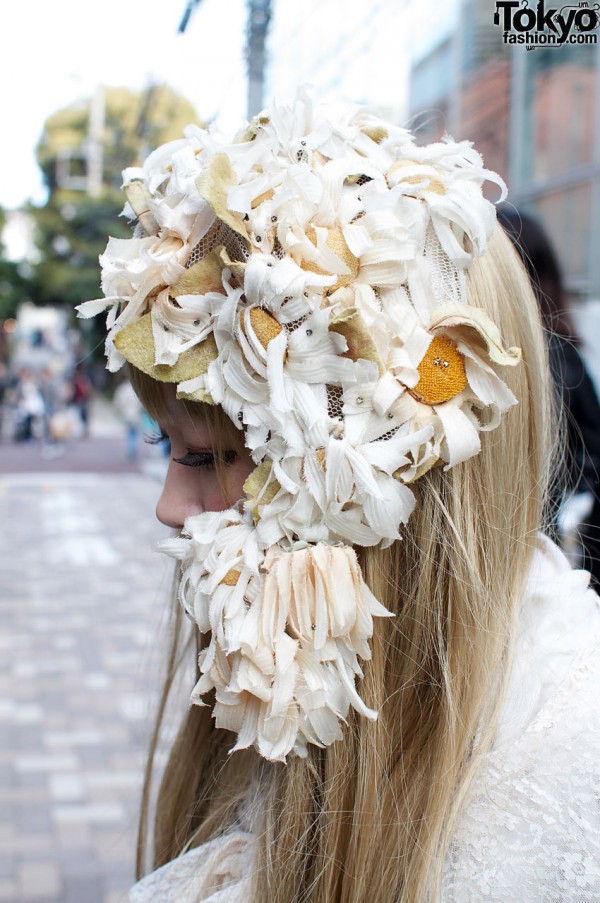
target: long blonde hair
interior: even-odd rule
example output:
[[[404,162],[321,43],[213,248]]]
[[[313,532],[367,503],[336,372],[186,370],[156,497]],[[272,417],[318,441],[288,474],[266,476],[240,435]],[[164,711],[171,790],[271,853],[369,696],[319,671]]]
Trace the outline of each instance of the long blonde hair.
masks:
[[[276,903],[379,903],[431,901],[438,897],[444,857],[452,835],[453,824],[480,756],[490,745],[535,533],[540,526],[551,461],[549,382],[545,347],[536,303],[523,268],[505,236],[497,229],[486,254],[472,265],[468,279],[469,304],[485,309],[498,325],[507,344],[521,346],[524,364],[501,373],[519,400],[495,431],[482,434],[481,454],[448,471],[435,467],[414,486],[418,502],[402,540],[388,549],[358,549],[363,572],[374,593],[396,617],[377,620],[372,660],[366,664],[360,691],[366,703],[381,712],[375,724],[351,713],[342,740],[325,749],[311,748],[307,759],[291,758],[287,765],[268,765],[252,750],[228,756],[232,735],[214,728],[210,708],[191,707],[185,714],[160,782],[154,821],[154,867],[162,865],[183,851],[233,828],[240,806],[254,798],[260,811],[257,864],[252,900]],[[140,874],[149,831],[151,780],[166,702],[177,671],[190,663],[182,648],[182,617],[175,605],[173,642],[148,765],[140,825],[138,870]],[[158,393],[151,380],[136,374],[136,387],[143,400],[156,411]],[[195,683],[192,662],[188,688]]]

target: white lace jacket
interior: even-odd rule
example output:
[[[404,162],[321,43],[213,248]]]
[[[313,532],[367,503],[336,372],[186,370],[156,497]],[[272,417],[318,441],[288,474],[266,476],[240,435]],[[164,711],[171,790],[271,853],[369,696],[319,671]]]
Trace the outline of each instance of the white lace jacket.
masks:
[[[453,841],[446,858],[441,903],[478,903],[495,900],[504,903],[597,903],[600,899],[600,600],[588,586],[589,574],[572,570],[561,552],[547,539],[540,537],[522,606],[521,627],[510,684],[494,748],[483,761],[466,800]],[[144,878],[130,891],[130,903],[243,903],[248,897],[254,854],[254,836],[240,829],[191,851]]]

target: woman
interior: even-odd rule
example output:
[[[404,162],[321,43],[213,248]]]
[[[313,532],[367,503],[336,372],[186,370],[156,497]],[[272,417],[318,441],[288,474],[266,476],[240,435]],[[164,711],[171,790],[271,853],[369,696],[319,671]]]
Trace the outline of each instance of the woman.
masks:
[[[140,834],[140,876],[148,831],[154,759],[171,688],[180,676],[193,693],[161,779],[154,822],[154,872],[133,888],[130,900],[288,901],[593,900],[600,890],[596,804],[599,731],[595,706],[600,618],[585,573],[571,572],[556,548],[538,533],[551,458],[547,360],[535,302],[523,270],[480,190],[485,179],[504,186],[466,142],[418,147],[410,134],[351,106],[315,107],[302,95],[290,108],[274,107],[228,145],[199,128],[151,155],[143,170],[126,171],[125,190],[138,226],[131,242],[110,241],[102,261],[105,298],[82,306],[85,317],[109,308],[107,352],[113,370],[127,359],[136,390],[173,448],[158,515],[181,532],[163,547],[180,562],[178,596],[194,627],[190,638],[177,605],[168,672],[149,762]],[[190,643],[198,652],[195,674],[189,661]]]

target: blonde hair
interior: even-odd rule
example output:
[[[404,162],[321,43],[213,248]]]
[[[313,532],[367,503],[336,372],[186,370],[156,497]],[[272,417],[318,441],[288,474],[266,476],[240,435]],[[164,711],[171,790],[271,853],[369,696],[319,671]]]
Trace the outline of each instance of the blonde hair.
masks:
[[[474,262],[468,276],[468,303],[485,309],[498,325],[506,343],[522,347],[524,363],[501,373],[519,400],[495,431],[482,434],[482,453],[449,471],[435,467],[414,486],[418,502],[402,540],[388,549],[357,549],[367,584],[387,608],[397,613],[393,619],[376,619],[372,661],[366,663],[360,691],[366,703],[381,712],[375,724],[351,713],[342,740],[323,750],[312,746],[307,759],[291,758],[286,766],[267,764],[252,749],[230,756],[231,734],[214,728],[210,708],[191,707],[184,717],[161,780],[154,822],[154,867],[234,826],[241,807],[259,810],[257,863],[252,900],[276,903],[371,903],[431,901],[438,897],[444,857],[452,835],[453,824],[481,755],[490,745],[535,534],[540,527],[551,459],[549,381],[545,346],[536,303],[526,275],[507,238],[498,228],[485,255]],[[138,874],[142,874],[142,861],[148,835],[150,790],[156,749],[167,699],[178,669],[189,663],[182,651],[180,609],[174,606],[175,627],[165,683],[147,770],[139,838]],[[145,404],[156,405],[157,386],[138,373],[135,385]],[[224,415],[212,412],[215,427]]]

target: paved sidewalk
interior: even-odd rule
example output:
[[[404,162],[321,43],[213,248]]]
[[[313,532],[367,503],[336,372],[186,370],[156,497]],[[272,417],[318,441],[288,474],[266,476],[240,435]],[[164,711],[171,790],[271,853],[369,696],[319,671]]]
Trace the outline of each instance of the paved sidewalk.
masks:
[[[156,540],[168,532],[156,522],[153,511],[160,484],[142,474],[13,474],[0,476],[0,574],[0,901],[23,903],[124,903],[132,881],[137,812],[143,759],[161,660],[156,639],[169,597],[170,561],[152,550]]]

